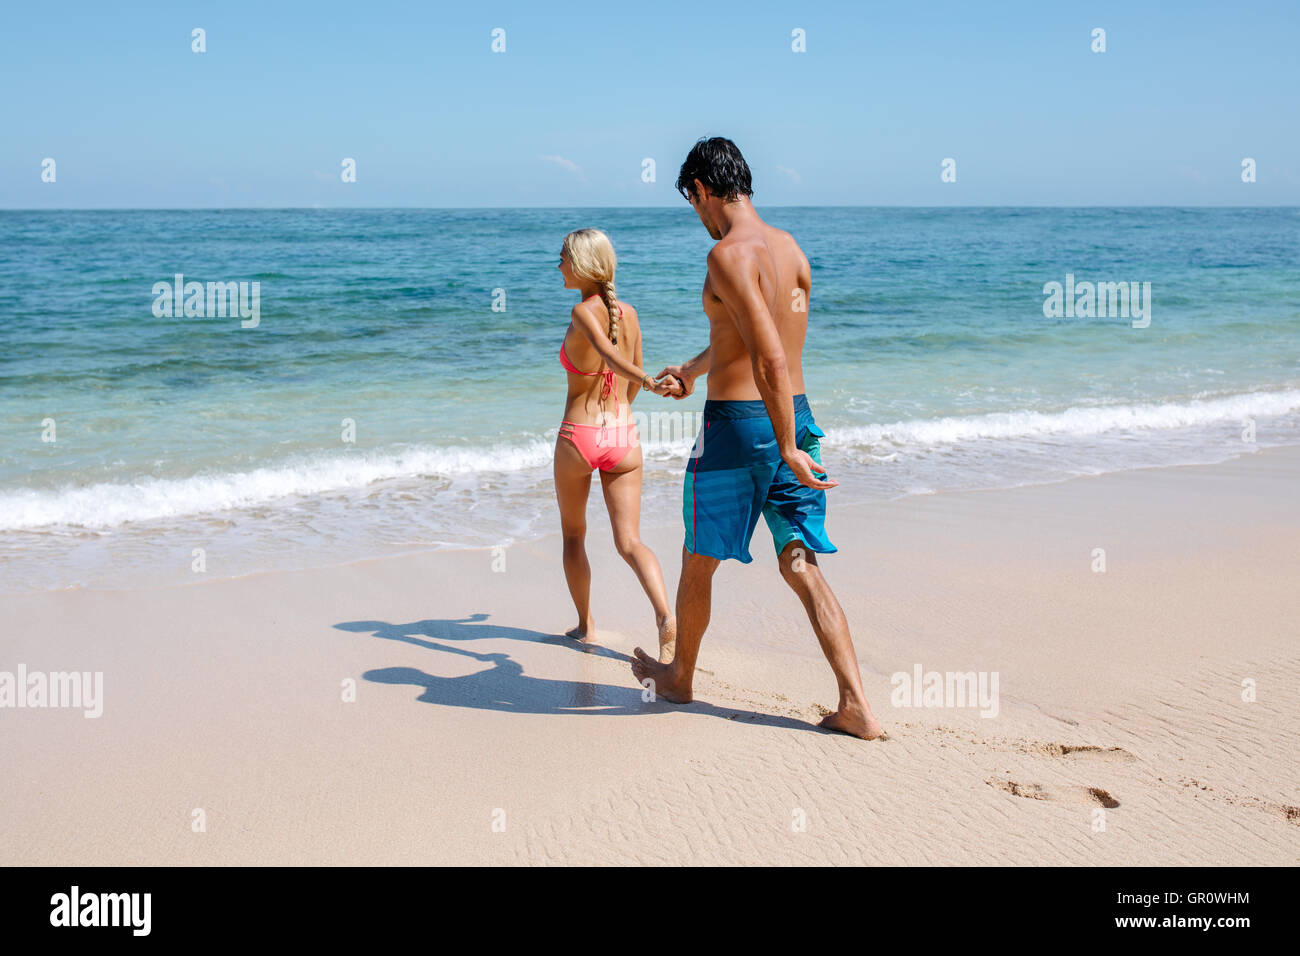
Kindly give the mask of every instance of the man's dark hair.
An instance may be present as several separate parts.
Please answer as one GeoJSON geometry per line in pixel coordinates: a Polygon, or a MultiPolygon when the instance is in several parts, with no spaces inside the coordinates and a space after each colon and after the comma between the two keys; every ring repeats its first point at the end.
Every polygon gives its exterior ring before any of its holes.
{"type": "Polygon", "coordinates": [[[701,138],[691,149],[681,167],[676,184],[677,189],[687,199],[695,198],[695,180],[697,179],[713,193],[728,202],[738,199],[740,195],[752,196],[751,172],[743,156],[735,143],[724,137],[701,138]]]}

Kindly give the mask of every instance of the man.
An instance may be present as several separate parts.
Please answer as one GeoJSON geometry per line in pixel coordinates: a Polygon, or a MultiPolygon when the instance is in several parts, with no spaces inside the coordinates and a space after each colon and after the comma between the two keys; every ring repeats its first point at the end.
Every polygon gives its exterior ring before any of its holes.
{"type": "Polygon", "coordinates": [[[664,369],[657,378],[673,377],[681,384],[670,383],[678,398],[689,395],[698,376],[709,376],[704,424],[688,467],[684,488],[685,545],[677,599],[677,636],[674,660],[664,665],[636,647],[632,670],[639,682],[652,681],[656,695],[677,703],[690,702],[696,660],[710,614],[712,577],[722,559],[753,560],[747,547],[761,512],[772,532],[782,575],[801,600],[839,686],[838,708],[819,725],[867,740],[883,733],[864,696],[857,660],[845,616],[819,568],[815,554],[837,551],[824,532],[825,490],[837,486],[821,471],[819,439],[824,433],[815,424],[804,391],[801,355],[807,328],[811,274],[808,261],[791,236],[764,223],[751,205],[751,173],[735,143],[720,137],[698,141],[683,164],[676,184],[717,243],[710,252],[702,303],[710,325],[709,347],[689,362],[664,369]]]}

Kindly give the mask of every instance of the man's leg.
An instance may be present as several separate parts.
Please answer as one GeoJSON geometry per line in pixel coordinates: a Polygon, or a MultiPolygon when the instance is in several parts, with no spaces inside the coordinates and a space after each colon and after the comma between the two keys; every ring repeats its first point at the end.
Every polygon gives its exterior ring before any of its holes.
{"type": "Polygon", "coordinates": [[[701,642],[710,619],[712,578],[720,562],[718,558],[692,553],[683,547],[682,566],[676,601],[677,633],[676,654],[669,664],[661,664],[638,647],[634,649],[633,672],[639,684],[651,679],[656,696],[677,703],[689,703],[692,699],[693,676],[701,642]]]}
{"type": "Polygon", "coordinates": [[[846,618],[832,590],[820,572],[815,553],[799,540],[792,540],[784,547],[779,556],[781,574],[803,603],[822,650],[833,670],[838,686],[839,697],[836,711],[823,719],[819,725],[866,739],[872,739],[882,734],[882,727],[871,711],[862,688],[859,667],[846,618]]]}

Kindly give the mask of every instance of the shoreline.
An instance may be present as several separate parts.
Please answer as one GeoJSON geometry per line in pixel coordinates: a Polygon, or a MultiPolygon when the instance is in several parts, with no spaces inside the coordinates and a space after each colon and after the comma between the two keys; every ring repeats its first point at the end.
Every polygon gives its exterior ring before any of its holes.
{"type": "MultiPolygon", "coordinates": [[[[0,669],[103,671],[104,713],[92,720],[73,710],[0,709],[11,743],[0,783],[0,838],[12,864],[693,863],[1296,864],[1299,814],[1291,766],[1300,738],[1295,696],[1299,505],[1300,448],[1269,449],[1221,463],[1132,470],[1012,489],[954,492],[831,508],[827,528],[841,551],[821,563],[850,621],[869,699],[892,739],[867,744],[813,727],[836,690],[797,600],[780,581],[762,523],[751,546],[755,563],[720,567],[692,706],[644,703],[625,658],[634,645],[653,646],[652,615],[629,570],[613,552],[602,507],[593,509],[589,536],[597,636],[584,646],[557,636],[573,623],[555,540],[550,536],[511,546],[497,571],[489,549],[427,551],[318,568],[121,591],[85,589],[0,596],[10,635],[0,669]],[[975,707],[894,707],[892,675],[922,671],[998,673],[998,716],[985,719],[975,707]],[[1105,548],[1106,571],[1095,571],[1095,548],[1105,548]],[[1255,701],[1243,701],[1243,680],[1254,681],[1255,701]]],[[[646,532],[675,591],[680,530],[646,532]]]]}
{"type": "MultiPolygon", "coordinates": [[[[195,580],[181,581],[168,578],[155,567],[130,583],[85,585],[77,583],[55,587],[0,590],[0,598],[43,593],[86,592],[130,592],[142,589],[185,587],[206,583],[239,580],[260,575],[317,571],[343,567],[360,562],[392,560],[428,554],[507,549],[536,543],[559,535],[557,529],[532,533],[500,543],[463,544],[442,542],[405,547],[390,545],[393,550],[345,557],[331,556],[323,562],[274,568],[254,568],[220,576],[207,573],[195,580]]],[[[858,509],[887,506],[913,499],[1014,491],[1022,489],[1053,486],[1086,479],[1170,469],[1218,467],[1257,455],[1286,454],[1289,449],[1300,455],[1300,445],[1280,444],[1258,447],[1253,451],[1240,451],[1217,461],[1139,465],[1091,474],[1076,474],[1030,480],[1015,484],[910,491],[886,498],[871,500],[857,499],[838,507],[858,509]]],[[[667,532],[678,528],[679,517],[675,511],[664,522],[650,522],[643,508],[642,534],[667,532]]],[[[593,479],[588,517],[594,523],[607,522],[597,480],[593,479]]],[[[229,512],[218,511],[183,516],[190,520],[229,521],[229,512]]],[[[35,531],[24,531],[11,534],[40,534],[35,531]]],[[[840,486],[851,494],[852,486],[840,486]]],[[[673,480],[680,484],[678,475],[673,480]]],[[[122,533],[115,530],[106,534],[122,533]]]]}

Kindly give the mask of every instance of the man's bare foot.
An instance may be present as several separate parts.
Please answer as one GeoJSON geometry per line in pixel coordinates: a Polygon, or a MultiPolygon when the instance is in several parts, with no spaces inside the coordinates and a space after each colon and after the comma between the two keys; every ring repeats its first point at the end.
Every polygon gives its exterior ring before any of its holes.
{"type": "Polygon", "coordinates": [[[583,640],[595,633],[594,623],[593,619],[589,618],[585,621],[580,623],[573,628],[565,632],[565,636],[575,640],[583,640]]]}
{"type": "Polygon", "coordinates": [[[676,630],[676,622],[674,617],[670,616],[659,622],[658,638],[659,642],[659,662],[665,664],[671,663],[675,656],[676,630]]]}
{"type": "Polygon", "coordinates": [[[684,704],[693,701],[691,679],[681,679],[676,675],[674,667],[671,663],[661,663],[652,658],[639,647],[635,647],[632,671],[637,681],[643,685],[648,678],[652,683],[651,688],[658,699],[662,698],[671,702],[684,704]]]}
{"type": "Polygon", "coordinates": [[[819,722],[818,726],[834,731],[840,732],[866,740],[870,740],[885,736],[883,728],[866,705],[850,701],[842,701],[838,710],[827,715],[819,722]]]}

